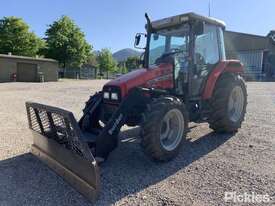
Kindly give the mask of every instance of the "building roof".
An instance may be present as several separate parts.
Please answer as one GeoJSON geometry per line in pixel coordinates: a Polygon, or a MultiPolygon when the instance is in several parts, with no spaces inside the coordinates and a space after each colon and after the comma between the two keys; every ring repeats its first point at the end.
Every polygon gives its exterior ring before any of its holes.
{"type": "Polygon", "coordinates": [[[205,22],[210,24],[214,24],[223,27],[224,29],[226,25],[223,21],[210,17],[203,16],[192,12],[188,13],[187,13],[169,17],[158,20],[152,22],[152,27],[157,29],[165,27],[172,26],[182,23],[192,20],[204,21],[205,22]]]}
{"type": "Polygon", "coordinates": [[[59,61],[53,59],[45,58],[38,58],[34,57],[20,56],[14,55],[0,54],[0,58],[4,58],[17,59],[26,60],[39,61],[54,62],[58,63],[57,62],[59,61]]]}
{"type": "Polygon", "coordinates": [[[267,36],[260,35],[247,33],[241,32],[239,32],[227,30],[224,32],[229,33],[230,33],[238,35],[242,35],[249,36],[253,38],[253,37],[258,38],[266,38],[267,36]]]}
{"type": "Polygon", "coordinates": [[[230,31],[225,31],[224,35],[225,43],[225,47],[227,51],[241,51],[260,50],[266,50],[268,46],[269,42],[269,38],[265,36],[256,35],[252,34],[243,33],[230,31]]]}

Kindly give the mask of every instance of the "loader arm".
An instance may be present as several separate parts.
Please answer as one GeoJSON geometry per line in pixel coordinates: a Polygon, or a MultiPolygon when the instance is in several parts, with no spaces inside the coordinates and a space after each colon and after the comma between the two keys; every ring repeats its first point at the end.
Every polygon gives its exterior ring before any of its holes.
{"type": "Polygon", "coordinates": [[[142,88],[133,88],[128,94],[120,104],[117,110],[115,111],[110,119],[101,132],[96,138],[96,151],[95,155],[96,157],[100,157],[106,159],[109,153],[114,149],[115,149],[118,143],[118,135],[122,126],[124,125],[127,119],[128,114],[132,114],[131,113],[135,107],[143,105],[145,108],[146,104],[151,100],[145,95],[144,96],[144,92],[148,92],[148,89],[142,88]]]}

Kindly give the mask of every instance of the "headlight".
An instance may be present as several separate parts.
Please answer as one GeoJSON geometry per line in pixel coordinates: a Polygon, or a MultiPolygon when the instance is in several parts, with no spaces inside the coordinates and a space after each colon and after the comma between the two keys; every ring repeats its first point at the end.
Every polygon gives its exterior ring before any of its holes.
{"type": "Polygon", "coordinates": [[[103,97],[105,99],[109,99],[109,92],[104,92],[103,97]]]}
{"type": "Polygon", "coordinates": [[[118,94],[116,93],[111,93],[111,99],[114,100],[118,100],[118,94]]]}

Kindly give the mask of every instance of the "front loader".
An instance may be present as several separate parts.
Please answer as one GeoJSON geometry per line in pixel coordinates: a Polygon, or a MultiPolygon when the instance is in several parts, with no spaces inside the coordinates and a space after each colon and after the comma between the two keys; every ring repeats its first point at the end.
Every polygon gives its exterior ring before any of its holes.
{"type": "Polygon", "coordinates": [[[179,152],[185,142],[189,122],[208,122],[211,129],[220,133],[225,132],[235,133],[240,128],[245,116],[247,101],[247,93],[245,83],[242,77],[243,67],[239,60],[225,60],[225,53],[223,35],[225,24],[218,20],[191,13],[188,13],[151,22],[147,14],[146,34],[139,33],[135,37],[135,47],[144,49],[144,54],[141,60],[143,67],[121,76],[104,85],[102,90],[91,97],[86,103],[81,119],[77,121],[71,112],[42,104],[26,102],[29,125],[34,137],[34,143],[32,147],[32,153],[38,157],[72,185],[81,193],[89,199],[95,201],[99,193],[100,184],[99,163],[105,161],[113,150],[118,146],[120,129],[124,125],[141,127],[141,146],[146,154],[153,160],[162,162],[172,160],[179,152]],[[140,46],[141,38],[146,39],[146,45],[140,46]]]}

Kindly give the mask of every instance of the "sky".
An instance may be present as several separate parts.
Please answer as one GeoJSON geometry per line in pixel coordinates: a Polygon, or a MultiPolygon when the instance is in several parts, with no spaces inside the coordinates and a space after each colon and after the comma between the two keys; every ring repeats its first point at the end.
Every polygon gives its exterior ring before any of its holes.
{"type": "Polygon", "coordinates": [[[51,23],[59,18],[63,15],[66,15],[73,19],[85,34],[88,42],[93,46],[94,50],[99,50],[103,48],[110,48],[113,52],[125,48],[133,48],[134,37],[136,33],[145,31],[144,28],[145,23],[144,13],[147,12],[152,20],[163,18],[192,11],[207,16],[209,1],[211,6],[211,16],[225,21],[227,26],[227,30],[256,34],[261,35],[266,35],[271,29],[275,30],[275,0],[175,0],[140,0],[136,1],[130,0],[38,0],[2,0],[0,6],[0,19],[4,16],[14,16],[23,18],[30,26],[30,29],[35,32],[38,36],[43,37],[46,30],[51,23]]]}

